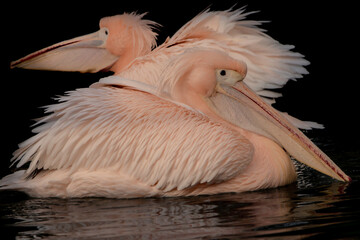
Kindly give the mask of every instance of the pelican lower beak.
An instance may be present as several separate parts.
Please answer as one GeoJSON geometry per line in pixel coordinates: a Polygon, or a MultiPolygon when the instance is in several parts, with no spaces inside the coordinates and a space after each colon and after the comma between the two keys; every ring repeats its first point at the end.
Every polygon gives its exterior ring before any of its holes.
{"type": "Polygon", "coordinates": [[[101,29],[94,33],[75,38],[61,42],[40,50],[11,63],[11,68],[21,68],[39,70],[66,71],[91,72],[96,72],[108,68],[115,63],[118,57],[111,54],[106,48],[106,43],[107,35],[104,29],[101,29]]]}
{"type": "Polygon", "coordinates": [[[352,179],[344,173],[336,164],[296,127],[294,126],[277,111],[264,101],[255,93],[246,86],[246,84],[241,81],[232,86],[224,85],[218,85],[217,90],[220,94],[216,94],[209,98],[210,103],[217,114],[233,124],[242,128],[267,137],[275,141],[287,151],[292,157],[314,169],[341,181],[349,181],[352,179]]]}

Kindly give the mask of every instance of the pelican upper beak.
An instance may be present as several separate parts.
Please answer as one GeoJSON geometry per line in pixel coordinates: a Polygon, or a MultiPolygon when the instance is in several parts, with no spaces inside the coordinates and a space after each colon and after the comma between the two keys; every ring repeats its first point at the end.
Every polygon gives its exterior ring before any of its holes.
{"type": "Polygon", "coordinates": [[[21,68],[39,70],[68,71],[89,72],[96,72],[108,68],[115,63],[118,58],[109,52],[106,48],[107,28],[103,28],[94,33],[75,38],[61,42],[40,50],[11,63],[11,68],[21,68]]]}
{"type": "Polygon", "coordinates": [[[287,151],[292,157],[314,169],[341,181],[351,181],[351,178],[344,173],[334,162],[297,128],[290,123],[281,113],[274,109],[249,88],[246,85],[242,80],[233,85],[223,84],[218,84],[216,91],[221,94],[216,94],[208,99],[208,105],[220,116],[233,124],[242,128],[267,137],[275,141],[287,151]]]}

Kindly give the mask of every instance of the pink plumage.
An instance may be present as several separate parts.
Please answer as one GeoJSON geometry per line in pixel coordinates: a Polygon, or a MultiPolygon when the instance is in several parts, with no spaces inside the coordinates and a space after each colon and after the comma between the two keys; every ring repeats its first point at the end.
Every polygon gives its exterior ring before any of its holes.
{"type": "Polygon", "coordinates": [[[318,124],[301,121],[274,109],[271,104],[274,100],[268,99],[281,96],[270,89],[280,88],[290,79],[298,78],[307,73],[304,67],[308,63],[301,54],[290,51],[294,46],[283,45],[268,36],[257,26],[261,23],[244,19],[250,14],[241,9],[233,11],[205,11],[194,18],[160,46],[156,48],[156,34],[153,30],[159,24],[143,19],[144,15],[126,14],[105,18],[100,21],[100,31],[62,42],[29,55],[12,63],[12,67],[65,71],[95,72],[100,70],[109,69],[114,72],[113,76],[102,79],[88,88],[74,90],[58,99],[59,103],[46,108],[48,115],[39,120],[34,136],[22,143],[14,154],[13,161],[20,167],[29,162],[28,170],[20,170],[0,180],[1,189],[18,189],[37,197],[74,197],[97,196],[123,198],[161,196],[176,196],[248,191],[285,185],[296,180],[296,174],[289,155],[317,170],[341,181],[350,181],[349,177],[339,168],[297,128],[322,127],[318,124]]]}

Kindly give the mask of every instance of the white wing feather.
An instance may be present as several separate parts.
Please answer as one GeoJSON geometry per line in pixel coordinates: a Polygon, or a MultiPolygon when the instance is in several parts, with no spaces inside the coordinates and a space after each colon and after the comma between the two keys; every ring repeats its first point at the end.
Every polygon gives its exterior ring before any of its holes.
{"type": "Polygon", "coordinates": [[[220,182],[232,178],[244,169],[252,158],[252,145],[241,135],[211,121],[205,116],[142,91],[120,88],[103,87],[97,88],[77,89],[58,99],[60,103],[48,107],[47,112],[53,113],[38,122],[39,126],[33,130],[38,134],[22,143],[18,151],[13,155],[18,167],[31,162],[26,174],[31,174],[35,169],[52,170],[64,169],[74,173],[81,170],[87,170],[91,171],[105,169],[119,171],[148,185],[166,191],[176,189],[181,190],[202,183],[220,182]]]}
{"type": "MultiPolygon", "coordinates": [[[[264,29],[257,27],[263,23],[260,21],[246,20],[246,17],[254,12],[245,12],[244,8],[236,10],[220,11],[211,11],[207,10],[197,16],[186,24],[174,34],[172,38],[168,39],[165,45],[168,48],[178,46],[183,49],[197,47],[204,47],[224,51],[233,58],[243,61],[247,64],[247,75],[244,82],[268,103],[273,104],[276,98],[281,97],[282,94],[270,90],[281,88],[290,80],[294,80],[301,77],[309,72],[305,68],[309,63],[302,54],[292,51],[295,46],[289,45],[283,45],[266,34],[264,29]]],[[[323,126],[315,122],[305,121],[286,115],[289,121],[298,127],[304,129],[323,128],[323,126]]]]}
{"type": "Polygon", "coordinates": [[[248,72],[245,80],[246,84],[261,96],[273,98],[281,96],[281,94],[269,91],[268,89],[282,88],[288,80],[299,78],[308,73],[304,67],[310,63],[301,54],[291,51],[295,46],[289,45],[284,45],[275,40],[268,35],[264,33],[264,30],[258,27],[263,22],[259,21],[246,20],[247,16],[254,12],[245,13],[243,8],[233,11],[205,11],[190,21],[175,33],[173,37],[168,40],[166,46],[174,46],[181,44],[182,49],[186,46],[190,48],[195,46],[200,47],[200,46],[224,51],[234,58],[246,62],[248,68],[248,72]]]}

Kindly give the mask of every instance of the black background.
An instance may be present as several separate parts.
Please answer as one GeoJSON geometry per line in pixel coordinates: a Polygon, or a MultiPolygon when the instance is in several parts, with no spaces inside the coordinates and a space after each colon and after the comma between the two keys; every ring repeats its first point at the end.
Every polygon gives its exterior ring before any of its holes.
{"type": "Polygon", "coordinates": [[[327,130],[314,132],[328,136],[340,146],[346,148],[359,147],[359,101],[359,30],[355,3],[345,1],[328,3],[320,5],[312,1],[240,1],[173,1],[149,2],[134,1],[119,1],[88,1],[82,4],[78,2],[40,4],[28,3],[10,3],[3,7],[1,19],[2,26],[1,41],[1,122],[1,175],[6,173],[9,160],[18,144],[31,136],[30,125],[35,122],[31,120],[43,116],[43,110],[39,107],[53,103],[52,97],[62,94],[66,91],[88,86],[107,74],[88,74],[34,71],[17,69],[9,70],[10,62],[42,48],[70,38],[97,31],[100,18],[125,12],[139,11],[138,13],[149,12],[146,17],[163,25],[159,30],[159,44],[197,14],[209,6],[214,10],[225,10],[237,4],[235,8],[247,5],[247,11],[261,10],[248,18],[271,21],[263,25],[269,35],[284,44],[296,45],[295,50],[305,55],[311,63],[307,68],[310,73],[296,82],[290,81],[282,91],[283,97],[277,101],[276,107],[304,120],[313,120],[324,124],[327,130]]]}

